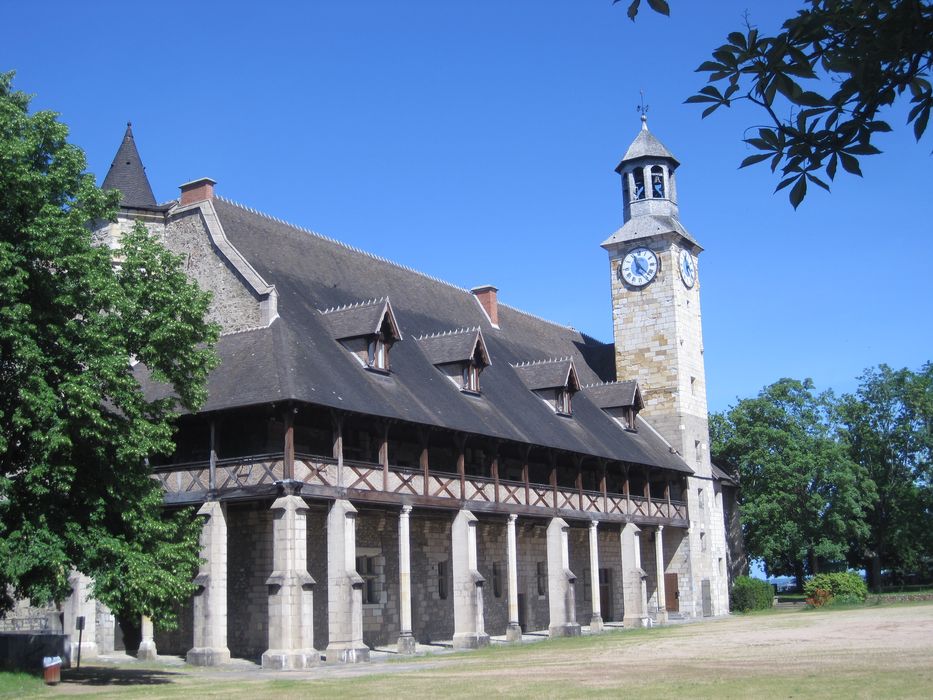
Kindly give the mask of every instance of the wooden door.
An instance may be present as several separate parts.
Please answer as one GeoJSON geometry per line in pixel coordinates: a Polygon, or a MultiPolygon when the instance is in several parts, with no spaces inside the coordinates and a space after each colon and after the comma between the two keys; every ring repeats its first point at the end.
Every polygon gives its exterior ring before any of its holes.
{"type": "Polygon", "coordinates": [[[665,587],[665,607],[668,612],[679,612],[679,599],[678,576],[676,573],[667,573],[664,575],[665,587]]]}

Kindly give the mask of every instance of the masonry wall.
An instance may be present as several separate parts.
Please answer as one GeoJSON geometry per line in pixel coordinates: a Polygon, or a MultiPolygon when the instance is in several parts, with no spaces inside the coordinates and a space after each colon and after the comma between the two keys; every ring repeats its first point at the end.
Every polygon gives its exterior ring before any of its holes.
{"type": "Polygon", "coordinates": [[[454,631],[452,566],[451,555],[451,529],[454,513],[442,517],[428,519],[419,514],[413,514],[410,530],[411,542],[412,598],[412,617],[413,635],[420,644],[452,639],[454,631]],[[444,564],[447,575],[445,592],[438,574],[438,564],[444,564]]]}
{"type": "Polygon", "coordinates": [[[480,520],[477,526],[477,554],[478,570],[485,579],[483,593],[485,632],[490,635],[504,635],[508,624],[508,573],[507,524],[505,520],[498,519],[493,521],[480,520]]]}
{"type": "Polygon", "coordinates": [[[268,647],[268,587],[266,582],[273,570],[272,534],[273,522],[270,502],[263,501],[244,505],[232,504],[227,507],[228,549],[227,596],[228,618],[228,647],[233,657],[244,658],[257,661],[268,647]]]}
{"type": "Polygon", "coordinates": [[[364,578],[372,578],[373,582],[371,589],[375,594],[374,601],[363,605],[363,640],[370,647],[396,644],[399,634],[399,581],[398,514],[395,510],[360,512],[357,518],[356,540],[358,557],[372,558],[372,571],[358,570],[364,578]]]}
{"type": "Polygon", "coordinates": [[[547,630],[549,623],[549,611],[547,593],[547,551],[546,528],[548,521],[544,520],[524,523],[520,519],[517,529],[518,586],[520,601],[520,620],[524,622],[523,628],[524,632],[547,630]],[[540,562],[545,566],[545,573],[543,593],[539,595],[537,581],[537,567],[540,562]]]}

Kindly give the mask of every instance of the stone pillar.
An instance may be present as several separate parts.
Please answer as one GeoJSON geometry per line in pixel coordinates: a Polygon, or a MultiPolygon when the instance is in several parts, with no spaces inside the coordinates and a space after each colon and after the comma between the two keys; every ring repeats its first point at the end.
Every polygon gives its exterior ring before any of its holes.
{"type": "Polygon", "coordinates": [[[357,511],[349,501],[338,498],[329,511],[327,522],[328,582],[328,627],[329,643],[326,650],[326,662],[361,662],[369,660],[369,650],[362,640],[362,589],[364,582],[356,570],[355,522],[357,511]]]}
{"type": "Polygon", "coordinates": [[[507,528],[508,604],[508,614],[509,620],[506,635],[507,642],[521,642],[523,631],[519,623],[517,565],[517,549],[516,526],[517,515],[511,514],[508,519],[507,528]]]}
{"type": "Polygon", "coordinates": [[[70,645],[71,663],[76,663],[80,643],[81,660],[97,658],[99,650],[96,638],[96,600],[90,597],[90,591],[92,583],[92,578],[78,572],[73,572],[69,578],[72,589],[72,593],[65,602],[63,632],[70,637],[70,645]],[[77,629],[77,617],[84,617],[84,628],[82,632],[77,629]]]}
{"type": "Polygon", "coordinates": [[[194,582],[197,587],[193,601],[193,647],[188,651],[186,659],[189,664],[204,666],[219,665],[230,661],[230,653],[227,644],[227,532],[225,508],[217,501],[208,501],[203,504],[197,514],[205,518],[200,537],[200,555],[202,562],[194,582]]]}
{"type": "Polygon", "coordinates": [[[657,579],[657,604],[658,608],[657,621],[660,624],[667,623],[666,596],[664,576],[663,545],[663,525],[658,525],[655,537],[655,548],[657,579]]]}
{"type": "Polygon", "coordinates": [[[454,603],[454,631],[453,642],[454,648],[460,649],[481,647],[489,644],[489,636],[485,633],[483,603],[483,584],[485,580],[477,569],[477,551],[476,528],[477,518],[467,510],[460,510],[455,518],[452,528],[452,572],[454,603]]]}
{"type": "Polygon", "coordinates": [[[273,518],[273,570],[266,582],[268,589],[268,648],[261,657],[262,668],[278,670],[293,670],[304,669],[317,664],[321,658],[313,646],[313,580],[307,570],[307,504],[297,493],[301,485],[294,482],[284,482],[279,486],[284,494],[272,504],[273,518]]]}
{"type": "Polygon", "coordinates": [[[413,654],[416,649],[416,643],[412,633],[411,582],[410,551],[410,514],[413,508],[407,505],[402,507],[399,519],[399,568],[400,626],[400,633],[397,644],[398,654],[413,654]]]}
{"type": "Polygon", "coordinates": [[[640,550],[641,546],[640,529],[633,523],[626,523],[622,529],[620,536],[620,540],[623,574],[623,624],[625,628],[641,628],[647,626],[647,618],[646,614],[647,604],[645,573],[641,566],[640,550]]]}
{"type": "Polygon", "coordinates": [[[598,521],[594,520],[590,522],[589,533],[590,567],[591,594],[592,610],[590,626],[592,632],[601,632],[603,629],[603,621],[601,615],[601,597],[599,581],[599,568],[598,535],[597,533],[598,521]]]}
{"type": "Polygon", "coordinates": [[[157,656],[157,652],[156,645],[154,641],[154,632],[152,620],[149,616],[142,615],[140,620],[141,638],[137,653],[137,660],[155,660],[157,656]]]}
{"type": "Polygon", "coordinates": [[[568,526],[562,518],[553,518],[547,529],[548,596],[549,600],[549,633],[551,637],[570,636],[579,636],[581,632],[580,625],[576,622],[574,589],[576,577],[569,567],[568,526]]]}

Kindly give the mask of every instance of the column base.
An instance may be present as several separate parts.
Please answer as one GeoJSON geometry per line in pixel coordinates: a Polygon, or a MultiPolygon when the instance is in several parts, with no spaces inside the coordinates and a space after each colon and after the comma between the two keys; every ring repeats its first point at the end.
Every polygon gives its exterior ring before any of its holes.
{"type": "Polygon", "coordinates": [[[398,638],[397,647],[398,654],[405,654],[410,655],[415,653],[417,645],[415,638],[410,634],[402,635],[398,638]]]}
{"type": "Polygon", "coordinates": [[[270,649],[262,654],[261,663],[263,669],[278,670],[300,670],[310,668],[317,665],[320,661],[320,653],[313,649],[291,650],[274,650],[270,649]]]}
{"type": "Polygon", "coordinates": [[[623,617],[623,627],[627,629],[632,629],[645,628],[649,626],[647,617],[641,616],[629,616],[627,617],[623,617]]]}
{"type": "Polygon", "coordinates": [[[357,663],[368,662],[370,659],[370,650],[367,646],[357,647],[335,646],[328,646],[325,652],[327,663],[357,663]]]}
{"type": "Polygon", "coordinates": [[[576,623],[567,623],[559,625],[554,625],[549,627],[548,631],[551,638],[562,637],[573,637],[581,635],[581,626],[576,623]]]}
{"type": "Polygon", "coordinates": [[[590,625],[590,629],[592,633],[598,633],[603,631],[604,627],[603,621],[601,615],[595,614],[591,617],[590,625]]]}
{"type": "Polygon", "coordinates": [[[487,634],[462,633],[453,635],[453,649],[474,649],[490,645],[490,639],[487,634]]]}
{"type": "Polygon", "coordinates": [[[521,626],[516,623],[510,623],[507,628],[506,633],[506,642],[521,642],[523,638],[523,634],[521,626]]]}
{"type": "Polygon", "coordinates": [[[149,661],[157,659],[157,651],[155,643],[153,640],[143,640],[140,644],[136,656],[137,660],[144,661],[149,661]]]}
{"type": "Polygon", "coordinates": [[[226,647],[220,648],[200,647],[202,648],[193,648],[187,652],[186,658],[186,662],[191,665],[200,666],[214,666],[229,663],[231,659],[230,652],[226,647]]]}

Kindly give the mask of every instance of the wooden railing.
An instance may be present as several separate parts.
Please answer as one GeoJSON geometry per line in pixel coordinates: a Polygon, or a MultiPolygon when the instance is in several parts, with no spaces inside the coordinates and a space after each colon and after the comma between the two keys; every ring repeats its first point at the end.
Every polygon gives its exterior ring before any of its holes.
{"type": "MultiPolygon", "coordinates": [[[[294,460],[292,478],[313,488],[335,489],[386,494],[417,499],[442,499],[472,503],[474,508],[501,508],[504,512],[516,508],[571,512],[640,519],[688,520],[687,504],[681,501],[650,500],[645,497],[506,480],[431,470],[427,475],[420,469],[344,459],[341,469],[336,459],[320,456],[297,454],[294,460]]],[[[175,500],[191,500],[206,496],[211,491],[218,493],[271,487],[285,478],[284,458],[281,453],[217,460],[215,464],[213,485],[210,478],[210,463],[206,461],[162,466],[154,468],[153,477],[159,481],[167,495],[175,500]]]]}

